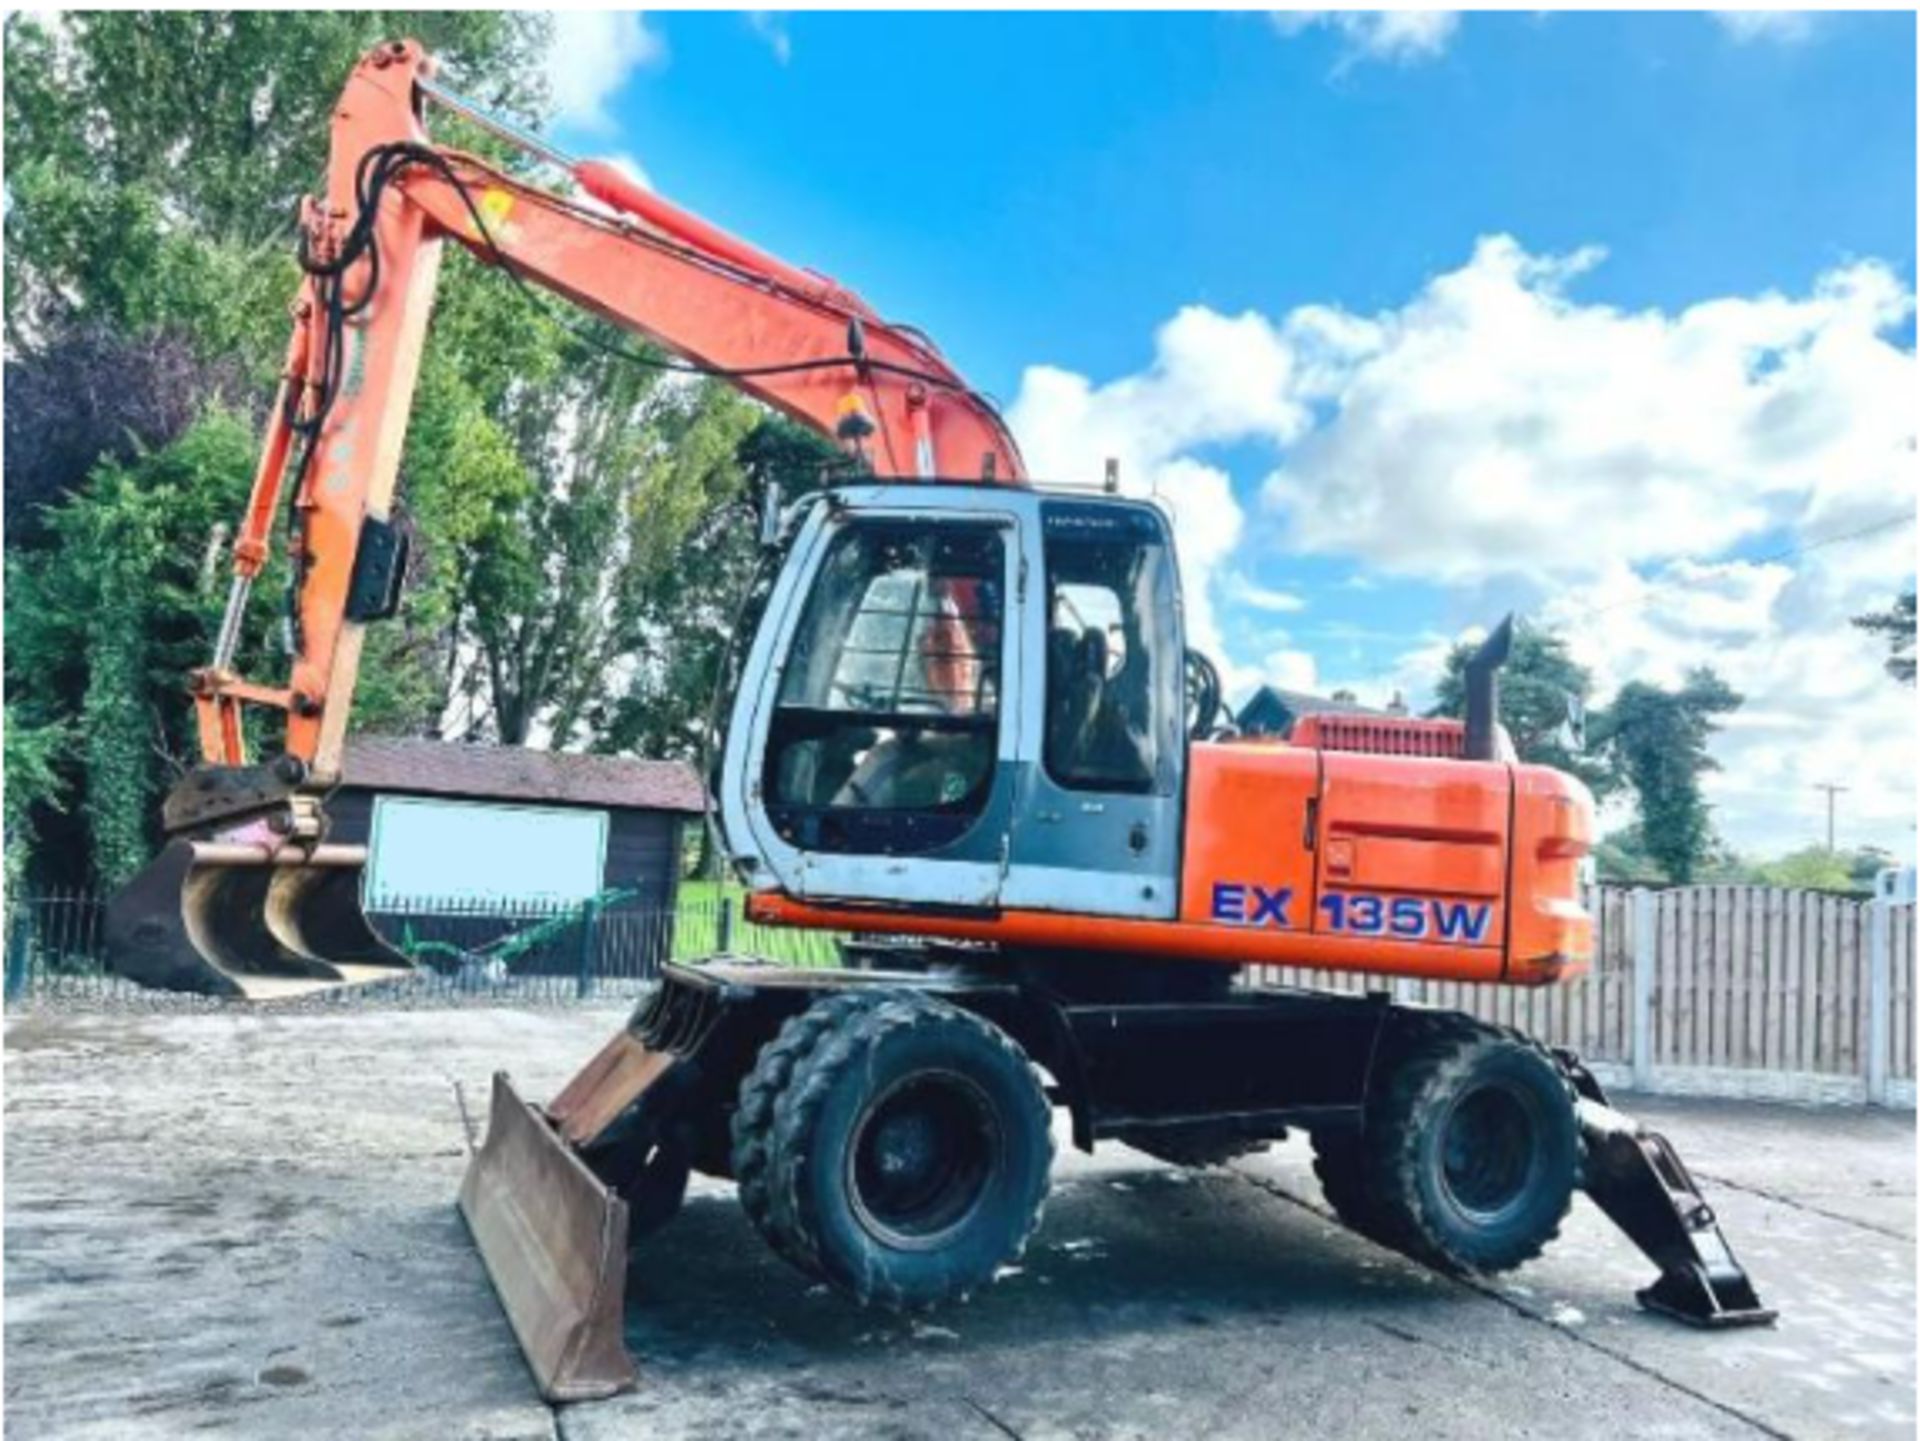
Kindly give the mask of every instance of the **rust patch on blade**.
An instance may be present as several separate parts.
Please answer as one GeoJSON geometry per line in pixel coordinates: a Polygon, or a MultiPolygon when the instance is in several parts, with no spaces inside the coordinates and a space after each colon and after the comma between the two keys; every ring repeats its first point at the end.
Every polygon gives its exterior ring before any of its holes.
{"type": "Polygon", "coordinates": [[[576,1146],[588,1144],[625,1111],[634,1100],[675,1062],[670,1053],[652,1052],[630,1033],[622,1030],[592,1058],[545,1109],[568,1142],[576,1146]]]}

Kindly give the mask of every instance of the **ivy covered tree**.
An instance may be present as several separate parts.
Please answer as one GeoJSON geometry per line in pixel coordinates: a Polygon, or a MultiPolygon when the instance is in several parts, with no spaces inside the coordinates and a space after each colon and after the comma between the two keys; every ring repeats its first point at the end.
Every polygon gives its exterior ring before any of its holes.
{"type": "Polygon", "coordinates": [[[1666,689],[1641,681],[1628,682],[1590,729],[1590,740],[1607,750],[1634,791],[1641,846],[1669,881],[1689,884],[1711,854],[1715,838],[1701,783],[1704,773],[1718,768],[1707,747],[1719,717],[1737,708],[1743,700],[1709,667],[1691,669],[1680,688],[1666,689]]]}
{"type": "MultiPolygon", "coordinates": [[[[180,684],[186,670],[205,661],[225,590],[217,539],[245,496],[254,460],[253,428],[231,412],[212,410],[166,447],[122,461],[103,460],[65,503],[46,512],[50,544],[9,555],[6,596],[10,719],[34,729],[63,728],[70,736],[55,762],[64,794],[47,795],[35,822],[63,841],[63,881],[85,878],[70,861],[84,857],[101,880],[120,880],[148,857],[159,795],[192,753],[191,719],[180,684]]],[[[253,651],[266,644],[271,621],[256,614],[244,640],[253,651]]]]}

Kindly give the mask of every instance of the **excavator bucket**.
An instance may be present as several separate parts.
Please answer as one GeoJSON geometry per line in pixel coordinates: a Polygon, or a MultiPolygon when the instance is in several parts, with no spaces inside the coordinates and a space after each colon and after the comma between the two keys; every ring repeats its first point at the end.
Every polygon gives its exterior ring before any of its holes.
{"type": "Polygon", "coordinates": [[[494,1075],[488,1134],[462,1182],[458,1202],[543,1398],[557,1403],[608,1397],[635,1384],[635,1367],[624,1346],[624,1309],[629,1227],[627,1204],[593,1174],[543,1112],[520,1099],[503,1071],[494,1075]]]}
{"type": "Polygon", "coordinates": [[[358,984],[410,974],[414,964],[379,938],[360,906],[360,880],[367,856],[364,846],[321,845],[309,851],[229,840],[196,840],[175,839],[108,902],[104,931],[107,963],[119,974],[149,987],[248,1000],[281,999],[347,984],[358,984]]]}

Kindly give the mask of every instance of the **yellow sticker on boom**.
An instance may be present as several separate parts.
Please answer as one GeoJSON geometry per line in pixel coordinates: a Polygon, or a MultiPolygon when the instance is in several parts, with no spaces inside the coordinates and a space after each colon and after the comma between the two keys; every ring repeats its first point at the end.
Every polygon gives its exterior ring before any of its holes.
{"type": "Polygon", "coordinates": [[[508,218],[515,204],[516,198],[512,192],[498,187],[490,187],[481,194],[476,206],[485,235],[498,240],[508,238],[508,218]]]}

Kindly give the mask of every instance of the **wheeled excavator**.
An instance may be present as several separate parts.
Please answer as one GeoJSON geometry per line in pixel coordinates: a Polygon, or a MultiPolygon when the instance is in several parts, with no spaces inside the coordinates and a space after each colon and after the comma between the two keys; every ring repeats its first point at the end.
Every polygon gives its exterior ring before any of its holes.
{"type": "Polygon", "coordinates": [[[622,1324],[629,1245],[671,1218],[694,1171],[734,1180],[745,1213],[779,1255],[861,1303],[916,1310],[967,1296],[1022,1251],[1048,1189],[1056,1112],[1078,1148],[1113,1139],[1182,1165],[1220,1164],[1304,1130],[1328,1204],[1349,1226],[1434,1268],[1494,1274],[1538,1255],[1582,1188],[1660,1268],[1642,1303],[1702,1326],[1771,1320],[1672,1146],[1615,1110],[1577,1058],[1458,1013],[1395,1002],[1389,977],[1557,986],[1587,968],[1593,933],[1577,887],[1593,801],[1573,777],[1516,759],[1496,716],[1503,626],[1470,666],[1466,720],[1310,716],[1284,742],[1232,735],[1205,664],[1186,652],[1173,534],[1159,506],[1101,488],[1036,485],[1001,417],[926,340],[824,275],[777,260],[597,162],[577,161],[446,89],[417,43],[390,42],[360,61],[335,108],[324,192],[304,205],[292,342],[232,562],[231,592],[210,663],[189,678],[204,761],[166,799],[167,848],[111,904],[106,939],[116,968],[149,985],[256,1001],[405,975],[410,963],[375,932],[359,903],[364,850],[328,841],[324,797],[338,779],[363,634],[397,608],[407,546],[393,511],[399,458],[443,247],[450,241],[545,305],[544,291],[637,335],[676,368],[720,378],[831,439],[856,471],[850,482],[765,511],[762,540],[776,569],[738,672],[716,788],[719,825],[751,918],[849,936],[841,969],[787,969],[732,955],[667,966],[624,1027],[544,1106],[495,1075],[487,1133],[458,1200],[542,1393],[559,1401],[606,1395],[634,1381],[622,1324]],[[281,524],[292,560],[292,666],[283,684],[254,683],[234,668],[242,618],[281,524]],[[428,107],[445,108],[568,179],[567,193],[430,140],[428,107]],[[1251,967],[1365,971],[1384,983],[1366,994],[1247,984],[1251,967]],[[277,719],[278,754],[249,759],[245,709],[277,719]]]}

